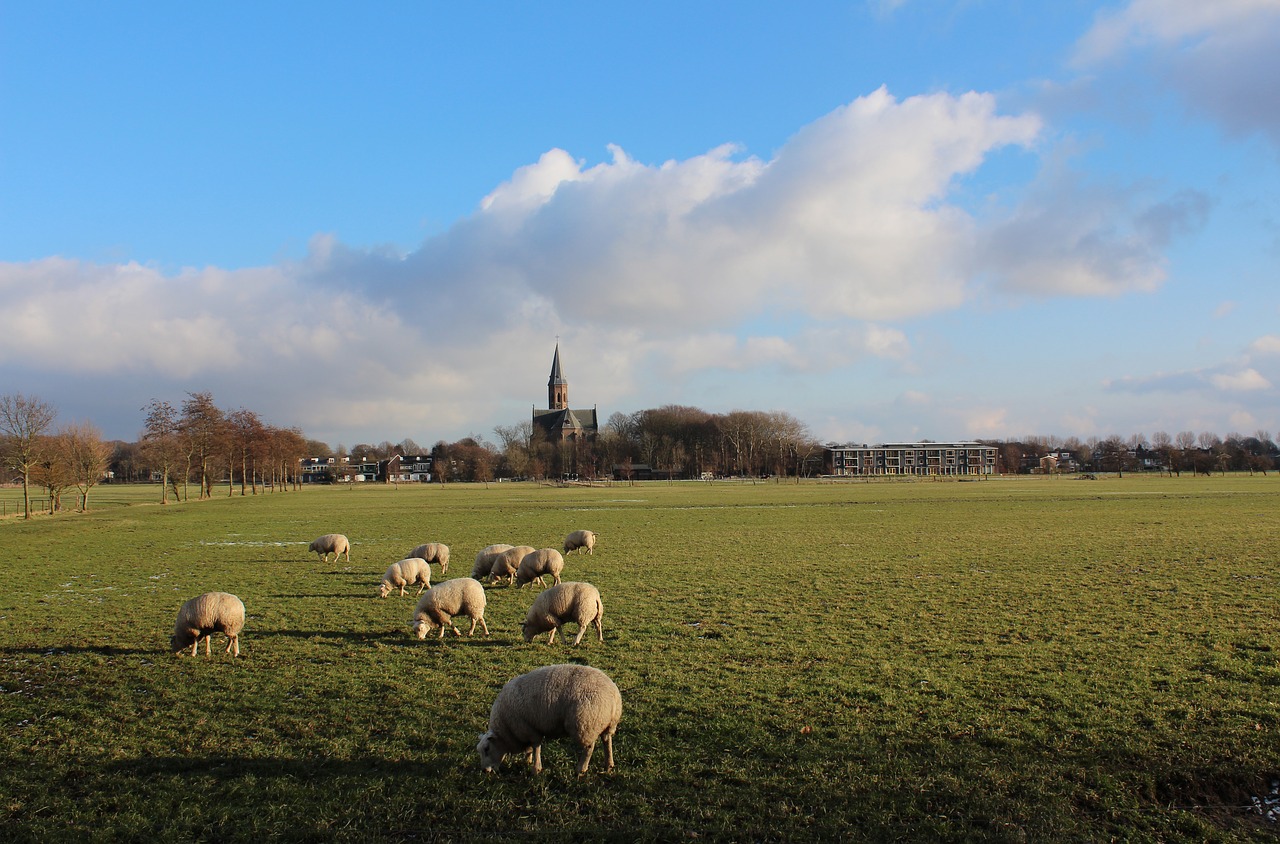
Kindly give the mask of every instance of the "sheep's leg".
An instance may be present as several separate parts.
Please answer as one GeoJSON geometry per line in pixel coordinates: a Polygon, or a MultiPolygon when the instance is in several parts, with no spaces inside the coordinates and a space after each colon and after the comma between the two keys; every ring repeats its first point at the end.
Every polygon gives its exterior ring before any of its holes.
{"type": "Polygon", "coordinates": [[[209,634],[204,637],[204,639],[206,646],[206,656],[211,655],[211,642],[212,634],[209,634]]]}
{"type": "Polygon", "coordinates": [[[541,750],[541,743],[533,745],[534,763],[534,769],[535,773],[541,773],[542,769],[541,750]]]}
{"type": "MultiPolygon", "coordinates": [[[[485,636],[490,636],[489,631],[487,625],[482,615],[477,620],[481,627],[485,636]]],[[[473,627],[474,630],[474,624],[473,627]]]]}
{"type": "Polygon", "coordinates": [[[548,641],[548,645],[553,645],[557,633],[560,632],[560,628],[558,624],[551,630],[548,641]]]}
{"type": "Polygon", "coordinates": [[[594,739],[591,743],[584,745],[580,745],[578,756],[578,775],[584,775],[588,770],[590,760],[593,752],[594,744],[594,739]]]}
{"type": "Polygon", "coordinates": [[[194,657],[198,655],[199,636],[197,635],[192,647],[192,656],[194,657]]]}
{"type": "Polygon", "coordinates": [[[602,619],[600,615],[597,615],[593,622],[592,622],[596,628],[598,633],[599,641],[603,642],[602,619]]]}
{"type": "Polygon", "coordinates": [[[472,617],[471,621],[471,625],[466,635],[469,637],[471,637],[477,625],[477,621],[475,617],[472,617]]]}
{"type": "Polygon", "coordinates": [[[572,644],[576,646],[580,643],[587,628],[587,625],[579,621],[577,634],[572,644]]]}
{"type": "Polygon", "coordinates": [[[605,732],[602,737],[606,752],[606,770],[611,772],[614,767],[614,759],[612,745],[613,732],[605,732]]]}
{"type": "MultiPolygon", "coordinates": [[[[454,621],[450,620],[450,626],[455,636],[456,637],[460,637],[461,633],[453,622],[454,621]]],[[[442,630],[443,633],[443,627],[442,630]]]]}

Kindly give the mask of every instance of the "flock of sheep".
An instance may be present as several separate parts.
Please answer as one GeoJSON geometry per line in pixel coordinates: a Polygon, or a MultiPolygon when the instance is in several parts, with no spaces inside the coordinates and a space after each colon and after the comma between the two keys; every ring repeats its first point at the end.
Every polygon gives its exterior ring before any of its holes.
{"type": "MultiPolygon", "coordinates": [[[[603,643],[603,605],[598,589],[590,583],[561,580],[565,557],[556,549],[491,544],[477,554],[471,576],[446,580],[431,587],[431,562],[439,565],[442,574],[448,571],[450,548],[442,543],[424,543],[387,569],[377,592],[381,598],[418,584],[412,630],[422,640],[435,627],[443,639],[446,626],[461,635],[452,619],[459,616],[471,618],[470,637],[478,624],[486,637],[484,579],[520,586],[549,577],[553,583],[533,600],[522,626],[523,639],[527,642],[550,630],[549,645],[567,622],[579,626],[573,644],[578,646],[590,624],[603,643]]],[[[586,774],[597,738],[604,742],[607,771],[614,769],[612,742],[623,706],[618,688],[604,672],[589,666],[567,664],[544,666],[511,679],[502,687],[491,708],[488,729],[476,745],[484,771],[493,772],[507,754],[524,751],[537,773],[542,771],[541,746],[545,738],[570,737],[578,744],[578,774],[586,774]]],[[[209,655],[213,633],[224,633],[228,640],[226,652],[239,657],[238,637],[245,623],[245,606],[239,598],[226,592],[209,592],[185,602],[179,611],[170,645],[176,654],[190,648],[194,657],[203,638],[209,655]]],[[[330,555],[350,561],[350,541],[343,534],[326,534],[311,542],[308,548],[326,562],[330,555]]],[[[595,532],[576,529],[565,538],[563,554],[585,550],[592,555],[596,542],[595,532]]]]}

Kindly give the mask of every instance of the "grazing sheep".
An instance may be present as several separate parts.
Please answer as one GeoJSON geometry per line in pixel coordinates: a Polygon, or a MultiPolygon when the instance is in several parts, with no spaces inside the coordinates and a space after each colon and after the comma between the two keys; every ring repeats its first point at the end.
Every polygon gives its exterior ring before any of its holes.
{"type": "Polygon", "coordinates": [[[232,652],[236,658],[239,654],[238,637],[244,625],[245,609],[241,600],[234,595],[223,592],[209,592],[185,602],[179,610],[171,640],[171,647],[176,654],[182,652],[191,645],[193,658],[197,653],[199,641],[203,638],[206,644],[206,655],[210,655],[211,647],[210,643],[213,632],[223,632],[228,638],[227,652],[232,652]]]}
{"type": "Polygon", "coordinates": [[[319,553],[322,562],[327,562],[328,553],[333,553],[335,563],[340,555],[345,556],[346,561],[349,562],[350,543],[347,537],[341,534],[326,534],[312,541],[309,546],[309,551],[319,553]]]}
{"type": "Polygon", "coordinates": [[[553,548],[543,548],[525,555],[518,566],[515,576],[515,585],[520,586],[535,580],[541,585],[545,585],[543,576],[549,574],[556,585],[562,581],[560,575],[563,569],[564,561],[560,552],[553,548]]]}
{"type": "Polygon", "coordinates": [[[386,570],[379,589],[380,598],[386,598],[392,590],[398,587],[402,598],[405,594],[405,587],[416,583],[420,585],[415,597],[422,594],[423,590],[430,587],[430,566],[427,561],[415,556],[394,563],[386,570]]]}
{"type": "Polygon", "coordinates": [[[499,578],[505,578],[509,584],[513,582],[520,563],[526,555],[537,550],[530,546],[514,546],[497,554],[493,557],[489,573],[490,581],[496,583],[499,578]]]}
{"type": "Polygon", "coordinates": [[[579,626],[573,645],[577,646],[582,639],[588,624],[594,624],[601,642],[603,638],[602,626],[603,608],[601,597],[596,587],[586,582],[563,582],[549,588],[536,597],[529,609],[522,630],[525,642],[532,642],[534,637],[543,632],[550,630],[548,645],[553,644],[556,635],[566,623],[573,622],[579,626]]]}
{"type": "Polygon", "coordinates": [[[498,694],[491,708],[487,732],[481,735],[477,746],[482,770],[493,773],[507,754],[523,751],[532,758],[535,774],[542,771],[541,746],[546,738],[570,737],[578,744],[577,758],[579,775],[586,774],[597,738],[602,739],[606,753],[606,772],[614,769],[612,741],[622,714],[622,699],[616,684],[601,670],[586,665],[565,664],[541,667],[509,680],[498,694]]]}
{"type": "Polygon", "coordinates": [[[585,548],[590,556],[593,552],[594,546],[596,542],[597,535],[593,532],[588,530],[575,530],[566,536],[564,543],[564,553],[567,554],[575,550],[580,551],[585,548]]]}
{"type": "Polygon", "coordinates": [[[406,557],[413,558],[420,558],[429,563],[434,562],[438,563],[442,574],[446,573],[448,569],[450,550],[448,546],[441,543],[434,542],[420,545],[413,549],[406,557]]]}
{"type": "Polygon", "coordinates": [[[477,553],[471,576],[474,579],[479,580],[489,575],[495,556],[513,547],[507,544],[494,544],[486,547],[477,553]]]}
{"type": "Polygon", "coordinates": [[[472,623],[467,635],[472,636],[478,622],[486,636],[490,635],[483,617],[486,604],[484,588],[477,580],[470,578],[457,578],[442,582],[423,593],[417,604],[412,628],[419,639],[425,639],[428,632],[436,625],[441,629],[438,638],[443,638],[446,624],[452,628],[456,637],[461,635],[451,618],[460,615],[470,616],[472,623]]]}

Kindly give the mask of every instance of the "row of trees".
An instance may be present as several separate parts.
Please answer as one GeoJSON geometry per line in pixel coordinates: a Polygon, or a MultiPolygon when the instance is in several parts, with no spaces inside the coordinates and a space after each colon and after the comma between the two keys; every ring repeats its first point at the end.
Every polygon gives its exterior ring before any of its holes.
{"type": "MultiPolygon", "coordinates": [[[[1016,440],[993,442],[1000,448],[1003,471],[1028,470],[1039,465],[1042,458],[1052,454],[1067,454],[1069,463],[1082,470],[1122,473],[1126,471],[1157,470],[1179,477],[1183,471],[1198,474],[1230,471],[1267,472],[1276,468],[1280,459],[1280,449],[1268,431],[1260,430],[1251,435],[1232,432],[1223,438],[1212,432],[1181,431],[1173,435],[1159,430],[1149,438],[1140,433],[1126,438],[1116,435],[1101,439],[1095,437],[1087,439],[1031,436],[1016,440]]],[[[1060,469],[1073,468],[1060,465],[1060,469]]]]}
{"type": "Polygon", "coordinates": [[[55,429],[56,409],[46,401],[18,394],[0,396],[0,451],[5,468],[21,478],[25,518],[31,518],[31,489],[36,488],[47,492],[52,510],[61,509],[62,495],[74,486],[80,492],[79,509],[87,512],[90,492],[105,476],[112,452],[111,445],[103,441],[100,431],[88,423],[71,423],[55,429]]]}
{"type": "Polygon", "coordinates": [[[552,443],[530,421],[494,428],[499,442],[493,445],[473,436],[454,443],[438,443],[432,451],[434,468],[460,480],[484,480],[483,475],[506,477],[612,476],[615,472],[627,480],[633,477],[693,478],[708,476],[803,476],[820,470],[822,447],[804,424],[789,413],[735,410],[721,415],[690,406],[669,405],[658,408],[611,415],[595,438],[552,443]]]}
{"type": "MultiPolygon", "coordinates": [[[[157,398],[143,408],[144,426],[138,442],[104,442],[100,432],[88,422],[55,426],[56,408],[40,399],[19,394],[0,396],[0,456],[11,478],[22,483],[25,515],[30,518],[32,490],[43,490],[53,509],[60,509],[63,493],[74,487],[79,491],[79,509],[87,510],[91,489],[109,475],[125,481],[159,480],[161,502],[187,498],[193,484],[200,499],[213,496],[215,482],[226,481],[228,495],[297,488],[301,457],[329,457],[335,453],[326,443],[307,439],[299,429],[270,426],[250,409],[221,410],[208,392],[191,393],[177,406],[157,398]]],[[[804,424],[789,413],[735,410],[721,415],[690,406],[671,405],[611,416],[597,436],[553,444],[529,421],[495,428],[496,444],[474,435],[452,443],[441,441],[430,449],[434,476],[441,481],[486,481],[503,477],[603,476],[685,478],[712,476],[804,476],[821,472],[823,448],[804,424]]],[[[1067,455],[1065,469],[1116,472],[1157,469],[1174,474],[1237,471],[1266,472],[1277,467],[1280,451],[1269,432],[1259,430],[1252,435],[1184,432],[1086,439],[1032,436],[1014,440],[986,441],[1000,449],[1000,472],[1037,470],[1047,455],[1067,455]]],[[[371,460],[428,452],[409,438],[398,443],[358,444],[349,451],[339,444],[336,455],[371,460]]]]}
{"type": "Polygon", "coordinates": [[[43,491],[53,511],[61,509],[63,493],[74,486],[80,490],[79,510],[87,510],[90,490],[108,476],[127,481],[160,480],[160,503],[188,498],[191,484],[196,484],[199,498],[212,497],[215,481],[226,480],[229,496],[238,488],[241,495],[286,489],[299,481],[300,459],[325,444],[307,440],[297,428],[280,428],[264,423],[258,414],[247,409],[225,410],[218,407],[209,392],[190,393],[179,406],[157,399],[146,405],[144,427],[138,442],[104,441],[99,430],[89,423],[72,423],[55,428],[57,409],[47,402],[20,394],[0,396],[0,456],[10,477],[23,485],[25,517],[30,518],[32,489],[43,491]]]}
{"type": "Polygon", "coordinates": [[[169,494],[188,500],[190,484],[195,483],[199,499],[212,497],[214,484],[219,479],[226,479],[228,496],[235,494],[238,480],[239,495],[286,489],[299,483],[300,460],[309,454],[313,446],[297,428],[278,428],[265,423],[256,412],[242,408],[230,411],[218,408],[209,392],[189,393],[179,408],[167,401],[154,399],[143,408],[146,415],[137,451],[161,482],[161,503],[167,503],[169,494]]]}

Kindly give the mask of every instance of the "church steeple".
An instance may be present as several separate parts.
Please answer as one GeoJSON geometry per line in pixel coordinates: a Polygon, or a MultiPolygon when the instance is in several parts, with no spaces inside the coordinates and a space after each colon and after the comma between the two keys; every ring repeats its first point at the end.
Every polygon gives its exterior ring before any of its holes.
{"type": "Polygon", "coordinates": [[[555,349],[548,387],[548,395],[549,409],[556,410],[568,409],[568,381],[563,377],[560,363],[558,341],[555,349]]]}

